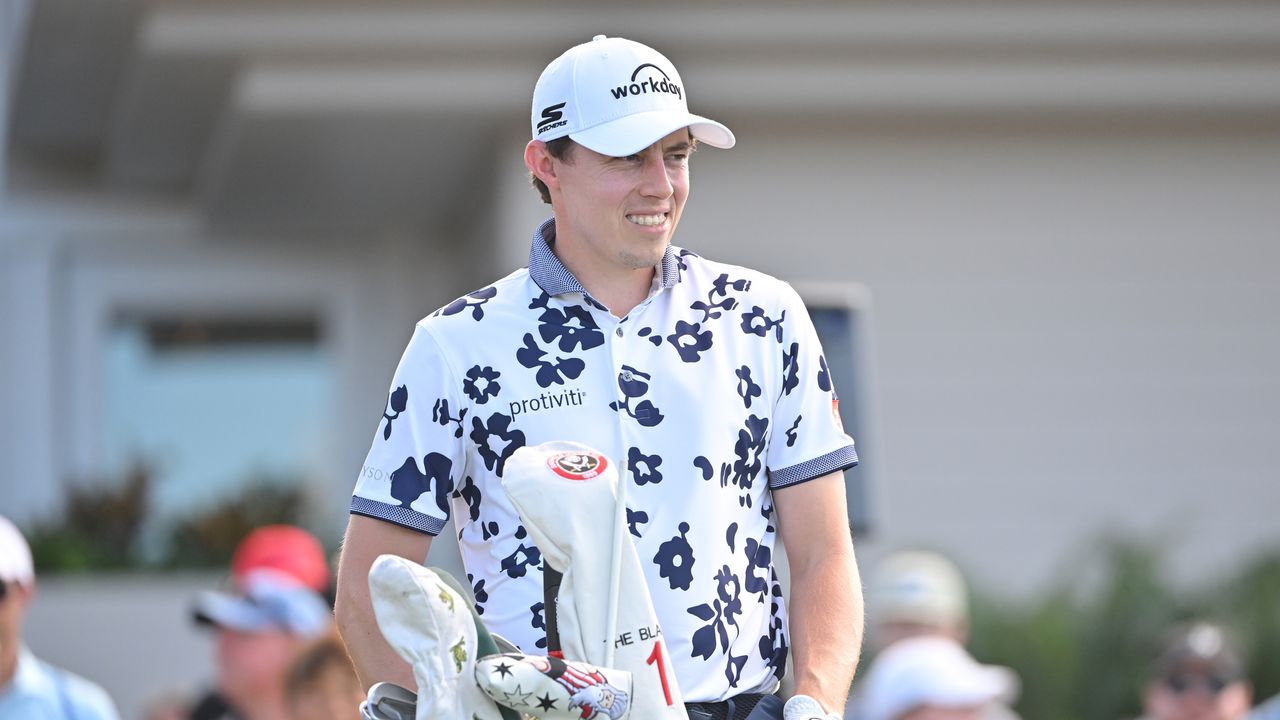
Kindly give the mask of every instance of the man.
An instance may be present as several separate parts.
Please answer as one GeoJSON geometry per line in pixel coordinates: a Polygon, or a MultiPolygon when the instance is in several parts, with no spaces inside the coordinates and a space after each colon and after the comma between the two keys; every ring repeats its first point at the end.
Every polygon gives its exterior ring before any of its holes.
{"type": "Polygon", "coordinates": [[[340,627],[364,684],[387,680],[414,687],[409,670],[384,643],[370,613],[366,574],[376,556],[389,552],[420,562],[451,512],[478,607],[490,629],[533,653],[546,647],[541,558],[500,487],[505,462],[518,447],[568,439],[598,449],[624,470],[628,523],[691,718],[732,710],[741,718],[760,697],[776,688],[789,655],[795,665],[795,693],[815,699],[825,715],[840,712],[858,656],[862,621],[861,596],[846,512],[842,471],[857,462],[852,441],[839,426],[835,396],[819,343],[804,306],[791,287],[756,271],[715,263],[670,245],[689,193],[689,160],[696,142],[728,149],[736,140],[724,125],[688,112],[686,89],[674,66],[657,51],[626,39],[599,37],[569,50],[545,68],[535,87],[526,165],[554,216],[535,230],[529,266],[450,304],[419,323],[392,382],[387,408],[355,491],[339,574],[337,609],[340,627]],[[790,624],[773,563],[776,536],[786,545],[791,575],[790,624]]]}
{"type": "Polygon", "coordinates": [[[967,590],[963,575],[951,561],[939,554],[926,551],[900,551],[888,555],[878,565],[868,589],[868,602],[872,607],[876,621],[870,632],[870,638],[881,650],[898,641],[912,637],[931,636],[946,638],[960,644],[967,643],[969,630],[967,590]]]}
{"type": "Polygon", "coordinates": [[[1018,680],[1004,667],[979,665],[958,643],[944,637],[923,635],[900,640],[881,652],[865,677],[865,690],[860,707],[859,720],[987,720],[992,717],[990,710],[994,703],[1011,700],[1016,692],[1018,680]]]}
{"type": "Polygon", "coordinates": [[[314,537],[297,527],[271,526],[253,531],[238,547],[232,561],[231,589],[227,592],[203,592],[197,597],[193,615],[196,622],[212,627],[216,632],[217,697],[206,699],[193,713],[193,717],[247,720],[286,720],[290,719],[286,682],[290,669],[310,644],[333,630],[332,613],[322,591],[328,586],[329,575],[322,548],[314,537]]]}
{"type": "Polygon", "coordinates": [[[21,621],[35,594],[35,577],[30,549],[20,532],[7,518],[0,516],[0,720],[61,720],[68,717],[83,720],[118,720],[119,714],[108,694],[96,684],[37,659],[22,642],[21,621]]]}
{"type": "Polygon", "coordinates": [[[936,553],[924,551],[902,551],[889,554],[877,567],[868,588],[868,604],[876,621],[869,634],[878,651],[845,715],[850,720],[889,720],[895,718],[918,720],[960,720],[965,717],[986,720],[1016,720],[1016,715],[1005,705],[1016,698],[1020,684],[1016,675],[1007,668],[979,665],[964,648],[969,632],[968,596],[963,575],[951,561],[936,553]]]}
{"type": "Polygon", "coordinates": [[[1241,654],[1223,627],[1204,622],[1194,622],[1173,628],[1152,668],[1151,676],[1144,690],[1143,701],[1146,720],[1240,720],[1249,714],[1253,688],[1248,680],[1241,654]]]}

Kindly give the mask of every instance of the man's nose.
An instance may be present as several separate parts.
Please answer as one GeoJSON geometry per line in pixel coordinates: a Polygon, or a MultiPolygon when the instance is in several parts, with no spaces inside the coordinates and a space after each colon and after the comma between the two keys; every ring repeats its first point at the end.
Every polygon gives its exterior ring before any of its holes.
{"type": "Polygon", "coordinates": [[[670,197],[673,193],[673,186],[662,153],[652,152],[644,155],[642,170],[643,174],[642,183],[640,189],[645,196],[663,198],[670,197]]]}

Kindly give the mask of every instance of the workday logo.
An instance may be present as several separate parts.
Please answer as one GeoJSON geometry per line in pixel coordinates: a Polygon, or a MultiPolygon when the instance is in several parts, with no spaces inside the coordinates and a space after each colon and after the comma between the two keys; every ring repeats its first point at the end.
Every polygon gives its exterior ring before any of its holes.
{"type": "Polygon", "coordinates": [[[557,104],[549,106],[543,109],[540,120],[537,127],[537,133],[540,134],[549,130],[567,125],[567,121],[563,119],[563,109],[567,103],[562,102],[557,104]]]}
{"type": "Polygon", "coordinates": [[[678,99],[683,99],[682,89],[677,83],[673,82],[665,72],[653,63],[644,63],[637,67],[631,75],[630,82],[610,89],[614,99],[620,99],[655,93],[667,93],[675,95],[678,99]],[[649,68],[649,73],[643,72],[649,68]]]}

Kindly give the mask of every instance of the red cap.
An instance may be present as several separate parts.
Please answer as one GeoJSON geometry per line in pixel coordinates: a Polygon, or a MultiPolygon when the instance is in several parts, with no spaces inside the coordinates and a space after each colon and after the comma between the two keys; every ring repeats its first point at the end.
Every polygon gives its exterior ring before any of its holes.
{"type": "Polygon", "coordinates": [[[238,585],[248,572],[261,569],[272,569],[292,577],[304,585],[321,593],[326,591],[330,582],[330,571],[322,545],[313,535],[298,527],[287,525],[271,525],[258,528],[249,533],[239,544],[232,559],[232,574],[238,585]]]}

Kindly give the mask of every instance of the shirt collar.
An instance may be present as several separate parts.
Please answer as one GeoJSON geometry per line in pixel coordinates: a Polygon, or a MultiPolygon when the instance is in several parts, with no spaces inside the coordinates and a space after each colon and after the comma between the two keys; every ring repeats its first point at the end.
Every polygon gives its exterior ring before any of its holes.
{"type": "Polygon", "coordinates": [[[23,644],[18,648],[17,661],[14,675],[8,687],[0,687],[0,693],[6,694],[10,692],[21,694],[27,694],[36,693],[48,679],[40,671],[39,663],[28,648],[23,644]]]}
{"type": "MultiPolygon", "coordinates": [[[[540,224],[533,234],[529,262],[530,276],[543,291],[552,296],[573,292],[586,293],[585,289],[567,268],[561,263],[552,250],[556,233],[555,218],[552,217],[540,224]]],[[[669,244],[660,263],[661,280],[659,286],[663,289],[672,289],[681,279],[677,249],[669,244]]]]}

